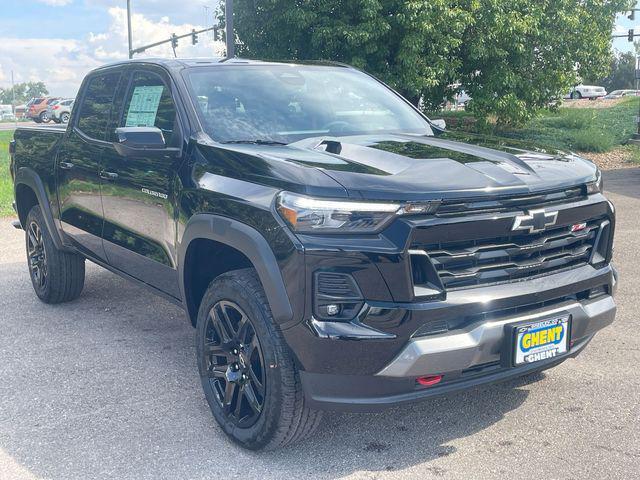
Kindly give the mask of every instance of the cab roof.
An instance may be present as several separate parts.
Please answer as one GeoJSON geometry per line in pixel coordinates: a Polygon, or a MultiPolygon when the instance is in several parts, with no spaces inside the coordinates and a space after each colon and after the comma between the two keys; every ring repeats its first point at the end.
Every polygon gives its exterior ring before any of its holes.
{"type": "Polygon", "coordinates": [[[301,65],[334,66],[351,68],[347,65],[336,62],[324,61],[271,61],[237,58],[209,57],[203,57],[201,58],[139,58],[115,62],[99,67],[95,70],[123,65],[134,64],[158,65],[170,70],[180,70],[186,68],[211,66],[246,65],[301,65]]]}

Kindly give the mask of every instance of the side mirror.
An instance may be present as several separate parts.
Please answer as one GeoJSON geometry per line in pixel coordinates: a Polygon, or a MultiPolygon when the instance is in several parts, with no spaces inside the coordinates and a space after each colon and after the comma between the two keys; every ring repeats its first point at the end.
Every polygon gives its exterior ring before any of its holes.
{"type": "Polygon", "coordinates": [[[118,144],[133,149],[148,150],[146,149],[154,150],[166,148],[166,143],[162,131],[156,127],[122,127],[116,129],[116,135],[118,140],[118,144]]]}
{"type": "Polygon", "coordinates": [[[432,126],[434,126],[438,129],[444,131],[446,128],[446,121],[443,119],[436,119],[431,121],[432,126]]]}

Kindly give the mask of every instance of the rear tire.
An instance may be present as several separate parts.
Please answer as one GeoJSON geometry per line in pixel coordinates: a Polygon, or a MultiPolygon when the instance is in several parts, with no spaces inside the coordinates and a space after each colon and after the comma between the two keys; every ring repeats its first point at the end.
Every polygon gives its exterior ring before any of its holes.
{"type": "Polygon", "coordinates": [[[50,118],[47,112],[45,111],[43,111],[39,116],[41,122],[45,123],[49,123],[50,122],[50,118]]]}
{"type": "Polygon", "coordinates": [[[196,335],[198,367],[205,395],[214,417],[223,430],[232,440],[245,448],[253,450],[272,450],[300,440],[312,434],[319,424],[323,412],[310,409],[306,404],[297,367],[272,315],[265,293],[254,269],[243,269],[224,274],[212,281],[202,300],[198,314],[196,335]]]}
{"type": "Polygon", "coordinates": [[[85,276],[85,259],[80,255],[59,250],[55,246],[46,225],[42,211],[38,204],[31,209],[26,219],[25,234],[28,266],[32,284],[37,296],[45,303],[54,304],[71,301],[79,297],[83,289],[85,276]]]}

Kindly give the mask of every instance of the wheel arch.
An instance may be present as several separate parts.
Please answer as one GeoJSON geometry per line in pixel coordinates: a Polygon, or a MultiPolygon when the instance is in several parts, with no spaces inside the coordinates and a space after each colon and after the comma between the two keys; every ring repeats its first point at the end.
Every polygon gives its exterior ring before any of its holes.
{"type": "Polygon", "coordinates": [[[278,263],[272,250],[264,236],[251,226],[229,218],[211,214],[196,214],[187,223],[178,251],[178,261],[180,289],[185,308],[193,325],[195,325],[200,301],[210,282],[220,274],[233,270],[250,267],[256,270],[276,322],[280,324],[290,321],[294,316],[278,263]],[[210,268],[205,264],[204,274],[195,271],[197,265],[202,269],[201,249],[208,253],[206,257],[209,261],[212,256],[224,259],[210,268]]]}
{"type": "Polygon", "coordinates": [[[20,167],[16,173],[16,177],[14,183],[16,207],[21,225],[25,228],[26,218],[31,208],[37,204],[41,207],[46,226],[56,247],[61,250],[67,250],[56,226],[47,193],[43,183],[38,174],[30,168],[26,167],[20,167]]]}

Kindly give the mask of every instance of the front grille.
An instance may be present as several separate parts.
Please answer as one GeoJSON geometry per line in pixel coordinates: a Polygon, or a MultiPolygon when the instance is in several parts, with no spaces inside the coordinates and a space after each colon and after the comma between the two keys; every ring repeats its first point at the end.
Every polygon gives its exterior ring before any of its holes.
{"type": "Polygon", "coordinates": [[[441,217],[450,217],[467,216],[471,214],[492,213],[515,211],[526,209],[530,210],[537,208],[547,207],[572,201],[582,200],[586,198],[586,189],[582,187],[575,187],[568,189],[537,194],[504,196],[496,198],[489,198],[445,201],[438,207],[436,216],[441,217]]]}
{"type": "Polygon", "coordinates": [[[588,263],[597,237],[600,220],[591,220],[582,231],[571,232],[571,226],[550,228],[543,232],[530,234],[520,232],[506,236],[466,241],[445,242],[423,246],[429,256],[442,283],[446,289],[460,288],[492,283],[507,282],[560,270],[577,267],[588,263]]]}

